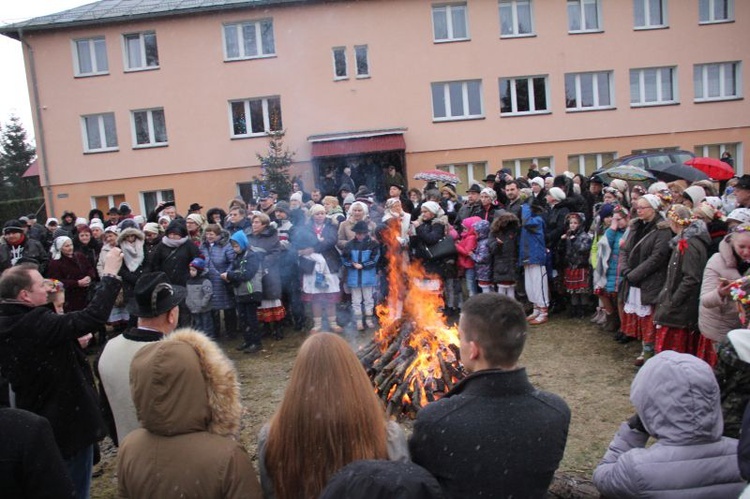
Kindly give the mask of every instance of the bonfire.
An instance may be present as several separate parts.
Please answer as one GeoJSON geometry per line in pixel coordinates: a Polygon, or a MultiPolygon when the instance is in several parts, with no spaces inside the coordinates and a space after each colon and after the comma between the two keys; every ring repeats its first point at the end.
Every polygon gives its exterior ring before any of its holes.
{"type": "Polygon", "coordinates": [[[415,261],[410,262],[401,250],[397,238],[399,231],[397,226],[393,224],[384,229],[381,235],[387,249],[385,255],[388,260],[388,299],[375,308],[380,326],[369,343],[359,350],[358,356],[373,382],[377,394],[386,403],[387,414],[413,418],[422,406],[441,397],[466,375],[460,361],[458,330],[455,326],[448,326],[442,311],[444,304],[441,292],[429,284],[434,283],[434,277],[429,275],[420,263],[415,261]]]}

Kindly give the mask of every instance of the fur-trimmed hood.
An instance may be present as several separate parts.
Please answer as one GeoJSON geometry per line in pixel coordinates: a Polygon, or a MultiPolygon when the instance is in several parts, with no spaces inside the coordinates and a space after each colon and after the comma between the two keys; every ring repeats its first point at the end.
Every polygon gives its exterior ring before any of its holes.
{"type": "Polygon", "coordinates": [[[508,211],[504,211],[499,214],[493,221],[491,225],[491,231],[493,234],[497,234],[504,230],[516,230],[520,227],[520,222],[517,216],[513,213],[508,211]]]}
{"type": "Polygon", "coordinates": [[[120,232],[117,239],[118,244],[121,244],[127,237],[131,235],[135,235],[139,240],[143,241],[145,238],[144,233],[140,230],[136,228],[127,228],[120,232]]]}
{"type": "Polygon", "coordinates": [[[164,436],[170,436],[203,431],[223,436],[238,436],[242,409],[237,373],[231,361],[216,344],[199,331],[187,328],[178,330],[159,341],[142,348],[133,359],[130,370],[130,385],[139,422],[148,432],[164,436]]]}

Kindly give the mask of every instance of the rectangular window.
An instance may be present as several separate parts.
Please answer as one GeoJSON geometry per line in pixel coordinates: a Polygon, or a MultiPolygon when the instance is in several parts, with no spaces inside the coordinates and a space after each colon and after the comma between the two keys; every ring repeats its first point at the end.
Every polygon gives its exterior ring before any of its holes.
{"type": "Polygon", "coordinates": [[[169,201],[175,201],[174,191],[171,189],[165,189],[167,190],[145,191],[141,192],[142,206],[143,210],[140,213],[149,213],[153,211],[159,203],[169,201]]]}
{"type": "Polygon", "coordinates": [[[736,172],[738,165],[741,169],[742,161],[742,143],[726,143],[722,144],[699,145],[694,147],[694,152],[697,157],[710,157],[720,159],[733,166],[736,172]]]}
{"type": "Polygon", "coordinates": [[[434,38],[434,42],[442,42],[468,40],[469,38],[467,11],[466,2],[460,4],[438,5],[432,7],[432,14],[434,38]]]}
{"type": "Polygon", "coordinates": [[[263,19],[265,20],[249,21],[239,23],[225,24],[223,29],[225,53],[225,60],[238,60],[274,56],[275,54],[275,45],[272,19],[263,19]]]}
{"type": "Polygon", "coordinates": [[[155,32],[143,32],[123,35],[125,54],[125,62],[126,70],[136,70],[153,69],[159,67],[157,41],[155,32]]]}
{"type": "Polygon", "coordinates": [[[100,114],[88,115],[81,118],[82,123],[84,152],[102,152],[118,150],[118,145],[114,113],[102,113],[100,114]]]}
{"type": "Polygon", "coordinates": [[[600,13],[601,11],[600,0],[567,0],[568,24],[568,30],[570,33],[593,32],[601,31],[600,13]]]}
{"type": "Polygon", "coordinates": [[[540,157],[538,158],[525,158],[505,160],[502,163],[502,168],[506,168],[509,169],[514,177],[525,176],[528,172],[532,163],[536,164],[540,169],[545,167],[549,168],[550,173],[554,173],[553,161],[553,157],[540,157]]]}
{"type": "Polygon", "coordinates": [[[433,117],[434,121],[442,121],[483,117],[483,112],[481,94],[481,80],[470,80],[453,82],[432,83],[433,117]]]}
{"type": "Polygon", "coordinates": [[[677,102],[676,81],[676,68],[673,67],[630,69],[630,81],[631,107],[643,106],[673,104],[677,102]]]}
{"type": "Polygon", "coordinates": [[[579,173],[588,177],[592,175],[593,171],[599,169],[610,161],[616,158],[616,153],[612,152],[607,153],[593,153],[568,156],[568,170],[575,173],[579,173]]]}
{"type": "Polygon", "coordinates": [[[578,73],[569,73],[565,75],[566,107],[569,110],[586,110],[609,109],[614,107],[611,85],[612,73],[607,71],[602,72],[578,73]]]}
{"type": "Polygon", "coordinates": [[[667,25],[666,18],[666,2],[663,0],[633,0],[634,14],[634,27],[638,29],[659,28],[667,25]]]}
{"type": "Polygon", "coordinates": [[[368,52],[368,45],[359,45],[354,47],[355,52],[357,75],[358,78],[370,77],[369,63],[368,52]]]}
{"type": "Polygon", "coordinates": [[[167,145],[167,135],[164,110],[160,108],[146,110],[132,111],[131,116],[132,120],[133,146],[136,147],[167,145]]]}
{"type": "Polygon", "coordinates": [[[89,76],[100,75],[109,73],[107,52],[106,49],[106,42],[104,37],[95,37],[93,38],[73,40],[74,60],[74,66],[75,76],[89,76]]]}
{"type": "Polygon", "coordinates": [[[699,64],[694,66],[694,89],[696,102],[722,100],[735,99],[741,97],[740,90],[741,86],[740,81],[740,62],[725,62],[727,63],[699,64]]]}
{"type": "Polygon", "coordinates": [[[442,165],[437,165],[437,169],[457,175],[461,183],[460,185],[465,185],[469,186],[473,183],[478,183],[483,186],[484,185],[483,181],[489,172],[487,162],[469,162],[471,163],[466,163],[442,165]]]}
{"type": "Polygon", "coordinates": [[[699,0],[699,24],[710,23],[728,22],[734,20],[734,0],[699,0]]]}
{"type": "Polygon", "coordinates": [[[346,47],[336,47],[332,49],[333,55],[334,75],[334,79],[344,79],[348,78],[348,73],[346,53],[346,47]]]}
{"type": "Polygon", "coordinates": [[[531,0],[499,0],[499,8],[501,32],[501,37],[509,37],[528,36],[533,34],[533,25],[532,4],[531,0]]]}
{"type": "Polygon", "coordinates": [[[549,111],[548,104],[548,94],[547,75],[543,76],[520,77],[514,78],[502,78],[499,80],[500,84],[501,115],[519,115],[526,114],[545,113],[549,111]]]}
{"type": "Polygon", "coordinates": [[[268,131],[278,131],[283,128],[281,115],[280,98],[277,97],[264,98],[230,101],[231,137],[236,138],[259,136],[265,135],[268,131]]]}

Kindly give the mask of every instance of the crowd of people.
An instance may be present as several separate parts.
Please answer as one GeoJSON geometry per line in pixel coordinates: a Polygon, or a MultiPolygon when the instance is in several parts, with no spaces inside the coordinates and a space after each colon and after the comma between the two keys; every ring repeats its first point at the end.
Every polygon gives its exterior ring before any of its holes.
{"type": "Polygon", "coordinates": [[[691,490],[708,497],[728,497],[743,490],[740,466],[748,456],[737,450],[750,389],[750,331],[743,329],[750,306],[750,174],[721,185],[708,181],[638,182],[566,173],[554,176],[533,166],[525,176],[514,179],[506,169],[468,186],[463,196],[452,183],[407,190],[402,176],[389,167],[387,198],[380,198],[367,187],[332,179],[308,194],[296,178],[288,201],[271,190],[255,200],[231,199],[226,207],[205,208],[194,202],[182,216],[173,202],[160,203],[151,213],[136,216],[127,202],[84,218],[67,211],[38,225],[32,215],[6,221],[0,246],[0,371],[9,384],[7,405],[46,417],[66,469],[57,485],[86,498],[97,441],[107,432],[119,446],[118,483],[122,497],[355,497],[351,481],[370,476],[364,497],[543,497],[564,453],[571,411],[561,397],[535,389],[518,363],[529,327],[542,325],[563,313],[576,320],[588,318],[619,343],[641,342],[631,397],[638,413],[621,427],[593,477],[598,488],[610,497],[634,497],[647,491],[691,490]],[[399,426],[388,421],[361,365],[342,335],[377,327],[375,305],[407,290],[386,283],[389,265],[419,263],[424,270],[419,285],[443,296],[445,321],[458,323],[463,364],[470,374],[443,398],[421,409],[409,441],[399,426]],[[280,339],[289,327],[308,332],[278,411],[259,434],[260,481],[237,438],[242,410],[236,373],[216,339],[241,337],[236,349],[249,354],[261,351],[266,338],[280,339]],[[94,341],[104,346],[95,368],[99,394],[83,350],[94,341]],[[653,462],[677,471],[671,481],[655,468],[645,477],[638,467],[653,462]],[[660,450],[662,446],[686,447],[684,456],[660,450]],[[174,463],[155,474],[150,462],[174,463]],[[404,463],[400,468],[382,467],[383,459],[404,463]],[[695,469],[687,473],[678,463],[689,459],[695,469]],[[650,435],[660,442],[645,450],[650,435]]]}

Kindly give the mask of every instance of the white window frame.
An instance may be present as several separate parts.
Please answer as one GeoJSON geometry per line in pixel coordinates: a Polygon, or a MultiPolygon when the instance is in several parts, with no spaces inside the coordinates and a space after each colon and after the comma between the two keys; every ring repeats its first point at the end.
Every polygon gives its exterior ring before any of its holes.
{"type": "MultiPolygon", "coordinates": [[[[615,109],[615,99],[613,83],[613,71],[595,71],[593,72],[566,73],[565,78],[570,75],[575,76],[575,92],[576,106],[574,107],[566,107],[566,112],[580,112],[602,110],[615,109]],[[592,79],[592,93],[595,103],[591,106],[585,106],[581,105],[581,75],[595,75],[592,79]],[[610,103],[603,105],[599,103],[599,99],[598,84],[599,80],[598,75],[607,74],[609,98],[610,103]]],[[[566,89],[566,99],[567,97],[567,87],[566,89]]]]}
{"type": "Polygon", "coordinates": [[[734,0],[698,0],[699,18],[699,25],[708,24],[713,24],[731,22],[735,21],[734,12],[734,0]],[[715,7],[718,2],[722,3],[726,6],[727,16],[726,18],[717,18],[714,16],[715,12],[715,7]],[[706,19],[701,18],[703,10],[707,10],[708,18],[706,19]]]}
{"type": "Polygon", "coordinates": [[[483,184],[486,177],[489,173],[489,161],[475,161],[473,162],[469,162],[449,164],[437,165],[436,168],[437,169],[451,173],[455,175],[459,175],[456,172],[457,168],[461,168],[465,167],[467,172],[467,179],[468,185],[475,183],[483,184]],[[473,176],[475,166],[484,166],[484,173],[481,174],[481,178],[478,179],[473,176]]]}
{"type": "Polygon", "coordinates": [[[143,32],[124,33],[122,36],[123,49],[124,71],[129,72],[155,70],[160,68],[160,65],[158,53],[158,39],[155,31],[141,31],[143,32]],[[129,48],[128,39],[137,35],[139,43],[139,55],[143,64],[142,66],[132,67],[130,65],[129,48]],[[145,35],[153,35],[156,43],[157,57],[157,64],[149,66],[147,61],[145,35]]]}
{"type": "Polygon", "coordinates": [[[433,5],[431,12],[431,20],[433,24],[433,41],[436,43],[443,43],[461,41],[466,41],[471,39],[468,16],[468,6],[466,2],[461,3],[446,3],[433,5]],[[458,37],[454,35],[453,18],[451,14],[453,9],[463,9],[464,11],[466,37],[458,37]],[[443,12],[446,19],[447,34],[446,38],[437,38],[435,28],[435,14],[438,12],[443,12]]]}
{"type": "Polygon", "coordinates": [[[603,31],[602,22],[602,9],[601,0],[567,0],[566,9],[568,17],[568,33],[574,34],[583,33],[597,33],[603,31]],[[585,6],[588,3],[592,3],[596,5],[596,28],[586,28],[587,20],[587,16],[585,6]],[[580,29],[572,29],[569,8],[571,4],[578,4],[579,8],[580,16],[578,20],[580,24],[580,29]]]}
{"type": "Polygon", "coordinates": [[[163,147],[168,145],[168,135],[166,129],[166,119],[163,108],[152,108],[148,109],[144,109],[132,110],[130,114],[131,118],[132,147],[137,149],[142,148],[163,147]],[[138,144],[138,139],[136,125],[136,113],[146,113],[149,139],[149,142],[142,144],[138,144]],[[160,112],[163,114],[165,132],[167,140],[161,142],[157,142],[155,134],[154,118],[153,116],[154,112],[160,112]]]}
{"type": "Polygon", "coordinates": [[[638,77],[638,94],[634,96],[632,86],[630,100],[631,107],[644,107],[670,105],[679,103],[678,92],[678,86],[677,68],[673,66],[667,66],[663,67],[643,68],[635,68],[630,70],[630,80],[636,73],[638,77]],[[646,91],[646,71],[656,70],[656,101],[645,101],[646,91]],[[662,94],[663,87],[662,83],[663,75],[663,70],[669,70],[671,77],[671,83],[672,99],[665,99],[662,94]]]}
{"type": "Polygon", "coordinates": [[[536,36],[535,29],[534,17],[533,0],[499,0],[498,5],[500,28],[500,38],[516,38],[536,36]],[[519,9],[519,5],[528,5],[530,24],[531,24],[529,33],[519,33],[519,18],[518,13],[519,9]],[[503,33],[503,5],[509,5],[511,9],[511,20],[512,33],[503,33]]]}
{"type": "Polygon", "coordinates": [[[225,61],[231,61],[246,60],[275,57],[276,55],[276,43],[274,27],[272,18],[263,18],[265,19],[249,20],[237,22],[225,23],[222,26],[222,42],[225,61]],[[255,30],[256,46],[259,50],[257,54],[245,54],[245,48],[243,26],[255,25],[255,30]],[[228,48],[227,29],[234,28],[237,39],[238,56],[230,56],[228,48]],[[267,47],[263,46],[262,25],[268,22],[271,24],[271,34],[273,46],[271,52],[266,52],[267,47]]]}
{"type": "Polygon", "coordinates": [[[332,47],[332,55],[333,73],[335,81],[346,80],[349,78],[348,64],[348,60],[346,51],[346,47],[342,46],[337,47],[332,47]],[[337,54],[341,54],[343,61],[344,75],[338,75],[337,60],[337,54]]]}
{"type": "Polygon", "coordinates": [[[634,29],[639,30],[658,29],[668,27],[667,10],[667,0],[633,0],[634,18],[634,29]],[[651,6],[654,2],[658,2],[662,19],[662,23],[657,23],[651,20],[651,6]],[[642,26],[637,24],[636,11],[636,5],[641,5],[644,17],[642,26]]]}
{"type": "Polygon", "coordinates": [[[433,122],[454,121],[463,120],[480,119],[485,117],[482,95],[482,79],[476,79],[474,80],[466,80],[443,82],[433,82],[431,85],[431,96],[434,102],[434,94],[436,90],[436,86],[442,86],[443,99],[446,115],[445,117],[436,117],[434,106],[432,112],[433,118],[433,122]],[[458,115],[452,114],[450,98],[450,84],[461,84],[462,98],[462,105],[464,109],[464,114],[458,115]],[[480,114],[467,114],[469,112],[469,83],[475,83],[479,83],[479,88],[478,93],[480,110],[480,114]]]}
{"type": "Polygon", "coordinates": [[[368,45],[355,45],[354,48],[355,60],[356,78],[361,79],[370,78],[371,74],[370,73],[369,48],[368,45]],[[364,62],[366,66],[367,70],[365,73],[360,73],[360,63],[361,57],[364,57],[364,62]]]}
{"type": "Polygon", "coordinates": [[[503,168],[507,168],[508,163],[512,164],[512,170],[514,173],[514,178],[525,176],[526,172],[524,169],[526,167],[525,162],[532,163],[536,163],[541,169],[548,161],[549,163],[550,174],[554,175],[555,169],[555,164],[553,155],[546,157],[516,158],[513,159],[503,160],[501,166],[503,168]]]}
{"type": "Polygon", "coordinates": [[[694,102],[710,102],[728,100],[734,100],[742,98],[742,66],[740,62],[734,61],[730,62],[695,64],[693,71],[694,93],[694,102]],[[721,92],[719,96],[711,97],[706,97],[706,89],[709,88],[709,68],[713,66],[719,66],[719,87],[721,92]],[[725,94],[725,84],[727,80],[726,71],[727,67],[734,67],[735,76],[734,78],[735,94],[725,94]],[[701,73],[701,78],[702,96],[698,95],[699,88],[696,84],[696,71],[700,69],[701,73]]]}
{"type": "Polygon", "coordinates": [[[279,99],[279,109],[281,109],[280,96],[275,96],[262,97],[242,99],[235,99],[228,101],[229,120],[230,138],[235,139],[261,137],[267,136],[271,130],[271,117],[269,109],[269,101],[275,99],[279,99]],[[251,115],[250,110],[250,103],[259,101],[261,102],[262,106],[264,125],[264,132],[252,132],[252,123],[250,120],[251,115]],[[243,103],[246,122],[245,125],[247,134],[234,134],[234,127],[232,103],[243,103]]]}
{"type": "Polygon", "coordinates": [[[155,193],[156,201],[156,205],[163,202],[168,201],[173,201],[176,199],[174,189],[163,189],[144,191],[139,192],[139,200],[141,208],[141,213],[148,213],[149,211],[155,208],[146,206],[145,195],[152,193],[155,193]],[[170,190],[172,194],[171,198],[164,196],[164,192],[170,192],[170,190]]]}
{"type": "Polygon", "coordinates": [[[583,175],[588,175],[591,173],[586,171],[586,158],[593,158],[595,161],[595,170],[601,169],[606,163],[618,157],[617,152],[601,152],[599,153],[592,153],[572,154],[568,156],[568,167],[570,168],[571,160],[575,160],[578,166],[577,171],[573,172],[583,175]],[[611,158],[605,156],[612,156],[611,158]]]}
{"type": "Polygon", "coordinates": [[[550,114],[550,98],[549,79],[548,75],[533,75],[531,76],[507,77],[501,77],[498,81],[500,95],[500,104],[501,116],[519,116],[541,114],[550,114]],[[528,87],[531,91],[529,93],[529,111],[518,111],[517,94],[517,82],[521,80],[526,80],[528,87]],[[535,97],[533,89],[533,81],[541,77],[544,81],[545,91],[546,109],[536,109],[535,97]],[[502,112],[502,99],[503,81],[511,81],[510,89],[511,97],[511,102],[512,112],[502,112]]]}
{"type": "Polygon", "coordinates": [[[74,75],[77,77],[86,77],[108,75],[109,73],[109,64],[106,44],[106,40],[104,36],[96,36],[92,37],[75,39],[71,40],[74,65],[74,75]],[[86,42],[92,67],[92,71],[88,72],[83,72],[81,68],[78,49],[78,44],[82,42],[86,42]],[[103,42],[104,46],[104,51],[105,61],[107,65],[107,69],[100,69],[96,55],[96,42],[103,42]]]}
{"type": "Polygon", "coordinates": [[[111,112],[82,115],[80,120],[81,126],[84,153],[90,153],[111,152],[119,150],[119,144],[117,137],[115,114],[111,112]],[[87,118],[98,120],[96,124],[98,129],[101,147],[89,148],[88,132],[87,123],[87,118]],[[114,146],[107,146],[107,136],[104,121],[104,116],[111,116],[114,124],[114,137],[116,145],[114,146]]]}

